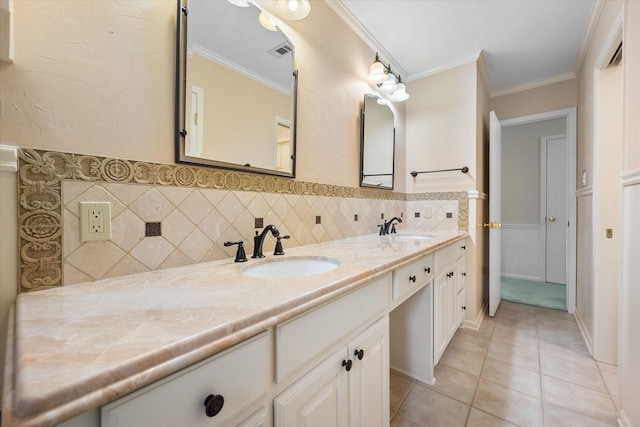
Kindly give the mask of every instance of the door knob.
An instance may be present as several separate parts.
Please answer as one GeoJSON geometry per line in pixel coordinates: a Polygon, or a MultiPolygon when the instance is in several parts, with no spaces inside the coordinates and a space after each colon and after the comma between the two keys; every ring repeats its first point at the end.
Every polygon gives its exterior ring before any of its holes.
{"type": "Polygon", "coordinates": [[[483,227],[493,229],[498,228],[502,228],[502,224],[500,223],[492,222],[488,222],[490,223],[483,223],[483,227]]]}
{"type": "Polygon", "coordinates": [[[553,216],[549,216],[551,217],[548,217],[549,222],[555,222],[556,220],[557,219],[553,216]]]}

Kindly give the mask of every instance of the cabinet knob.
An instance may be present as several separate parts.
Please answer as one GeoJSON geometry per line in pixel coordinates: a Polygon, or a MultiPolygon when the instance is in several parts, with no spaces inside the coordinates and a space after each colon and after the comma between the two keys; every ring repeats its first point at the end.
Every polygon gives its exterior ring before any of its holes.
{"type": "Polygon", "coordinates": [[[216,395],[212,394],[206,397],[204,404],[205,406],[205,412],[208,417],[213,417],[217,415],[222,409],[224,404],[224,399],[222,395],[216,395]]]}
{"type": "Polygon", "coordinates": [[[462,272],[461,275],[466,277],[466,272],[462,272]]]}
{"type": "Polygon", "coordinates": [[[423,270],[427,273],[430,273],[431,271],[430,267],[427,267],[423,270]]]}
{"type": "Polygon", "coordinates": [[[466,310],[466,306],[464,306],[460,307],[464,310],[466,310]]]}
{"type": "Polygon", "coordinates": [[[416,280],[416,276],[414,275],[409,277],[409,281],[414,282],[415,284],[416,280]]]}
{"type": "Polygon", "coordinates": [[[364,356],[364,350],[362,349],[358,350],[357,348],[354,352],[354,356],[358,358],[358,360],[362,360],[364,356]]]}
{"type": "Polygon", "coordinates": [[[461,246],[461,249],[466,250],[466,245],[462,245],[464,246],[461,246]]]}
{"type": "Polygon", "coordinates": [[[453,272],[448,272],[447,275],[447,277],[451,278],[452,276],[453,278],[453,272]]]}
{"type": "Polygon", "coordinates": [[[343,366],[344,366],[347,372],[351,370],[353,362],[351,361],[353,360],[343,360],[342,365],[343,366]]]}

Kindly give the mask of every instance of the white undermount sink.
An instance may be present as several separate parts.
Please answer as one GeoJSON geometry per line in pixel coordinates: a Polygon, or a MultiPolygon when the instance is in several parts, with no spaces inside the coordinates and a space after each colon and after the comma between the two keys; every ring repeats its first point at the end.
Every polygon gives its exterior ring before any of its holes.
{"type": "Polygon", "coordinates": [[[301,257],[299,258],[288,258],[271,260],[245,267],[242,271],[247,276],[258,278],[266,278],[270,279],[304,277],[315,275],[330,271],[335,269],[340,265],[339,261],[331,258],[323,257],[301,257]]]}

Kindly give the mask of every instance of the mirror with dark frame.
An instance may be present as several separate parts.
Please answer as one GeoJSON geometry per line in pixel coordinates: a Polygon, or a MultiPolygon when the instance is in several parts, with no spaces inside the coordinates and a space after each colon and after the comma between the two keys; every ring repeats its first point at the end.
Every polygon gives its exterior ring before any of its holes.
{"type": "Polygon", "coordinates": [[[294,57],[294,45],[277,26],[269,30],[259,22],[261,10],[253,3],[201,0],[178,0],[176,82],[176,162],[194,164],[289,177],[295,177],[297,78],[294,57]]]}
{"type": "Polygon", "coordinates": [[[395,137],[394,113],[384,99],[368,94],[364,96],[364,103],[362,111],[361,153],[360,186],[388,189],[393,189],[394,183],[394,159],[395,137]]]}

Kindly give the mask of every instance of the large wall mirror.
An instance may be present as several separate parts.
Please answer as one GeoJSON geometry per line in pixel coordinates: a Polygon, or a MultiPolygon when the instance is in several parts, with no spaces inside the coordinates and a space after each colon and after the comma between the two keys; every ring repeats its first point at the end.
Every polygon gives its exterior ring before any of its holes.
{"type": "Polygon", "coordinates": [[[244,171],[295,177],[297,76],[294,59],[294,46],[280,29],[274,26],[269,30],[260,23],[261,10],[253,4],[239,1],[178,0],[177,80],[176,91],[176,161],[244,171]]]}
{"type": "Polygon", "coordinates": [[[393,189],[394,177],[394,158],[395,136],[394,116],[393,112],[385,100],[374,95],[365,95],[362,113],[361,160],[360,185],[364,187],[371,187],[393,189]]]}

